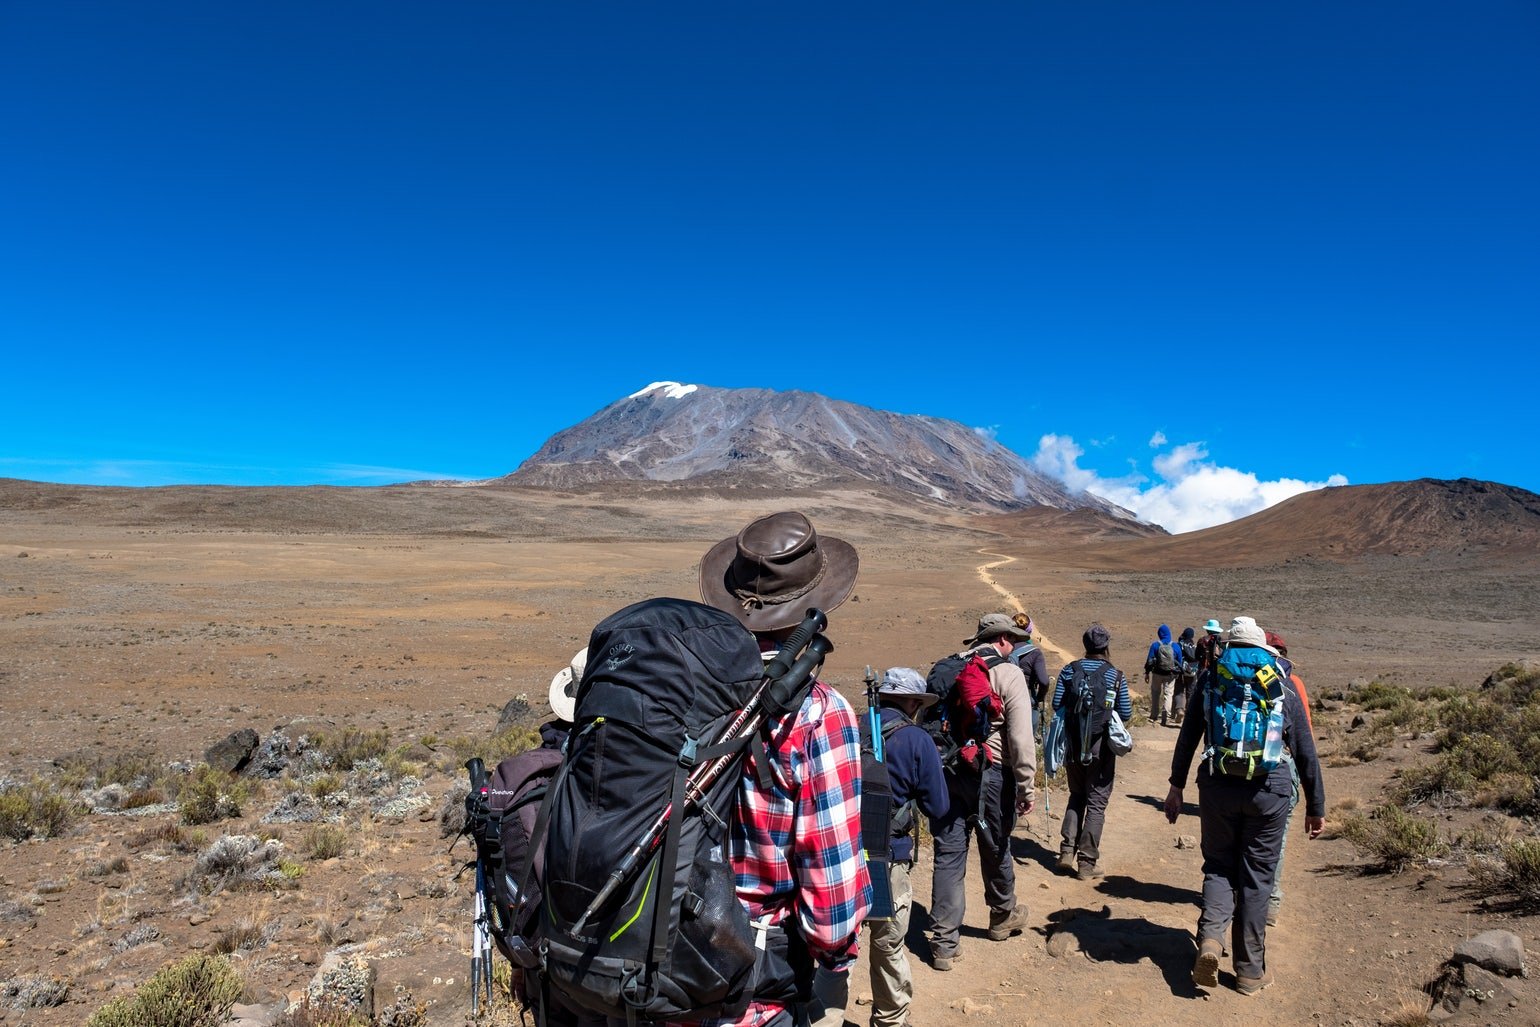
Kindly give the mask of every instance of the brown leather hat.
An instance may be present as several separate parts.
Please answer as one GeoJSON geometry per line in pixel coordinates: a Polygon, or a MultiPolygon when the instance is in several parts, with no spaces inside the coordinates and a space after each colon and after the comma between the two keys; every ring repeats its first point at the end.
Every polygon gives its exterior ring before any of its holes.
{"type": "Polygon", "coordinates": [[[734,536],[717,543],[703,558],[700,567],[700,589],[704,602],[730,613],[753,632],[773,632],[800,624],[809,608],[815,607],[827,612],[840,605],[851,593],[859,567],[855,548],[839,538],[818,535],[807,518],[799,512],[780,512],[756,519],[734,536]]]}

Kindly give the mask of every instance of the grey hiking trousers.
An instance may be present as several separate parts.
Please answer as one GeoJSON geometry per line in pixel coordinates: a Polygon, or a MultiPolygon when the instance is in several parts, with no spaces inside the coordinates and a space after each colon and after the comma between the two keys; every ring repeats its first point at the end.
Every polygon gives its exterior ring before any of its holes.
{"type": "Polygon", "coordinates": [[[1198,936],[1223,942],[1225,927],[1229,924],[1235,975],[1259,979],[1265,970],[1266,917],[1292,801],[1292,783],[1286,769],[1279,767],[1265,781],[1250,781],[1210,774],[1206,765],[1197,773],[1204,875],[1201,912],[1198,923],[1198,936]]]}
{"type": "Polygon", "coordinates": [[[933,956],[952,956],[958,952],[960,930],[965,912],[966,867],[971,838],[977,836],[979,863],[986,901],[993,915],[1002,919],[1016,908],[1014,865],[1008,843],[1016,821],[1014,780],[1008,788],[1000,767],[989,765],[978,777],[967,771],[946,771],[953,806],[945,816],[931,820],[934,850],[930,939],[933,956]]]}

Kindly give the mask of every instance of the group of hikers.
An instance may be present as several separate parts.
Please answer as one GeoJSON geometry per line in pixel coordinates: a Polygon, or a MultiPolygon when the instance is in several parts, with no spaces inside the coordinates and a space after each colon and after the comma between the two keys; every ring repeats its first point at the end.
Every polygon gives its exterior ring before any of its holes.
{"type": "MultiPolygon", "coordinates": [[[[801,512],[780,512],[757,519],[704,554],[699,569],[700,604],[661,599],[630,606],[597,625],[588,645],[550,683],[554,723],[542,727],[543,756],[512,757],[487,784],[472,767],[471,819],[493,938],[515,966],[515,986],[545,1025],[697,1023],[718,1027],[835,1027],[843,1023],[863,925],[868,932],[872,1027],[907,1027],[913,990],[906,944],[921,823],[928,825],[933,857],[928,933],[930,966],[945,973],[961,961],[966,869],[974,841],[989,914],[987,938],[1000,942],[1026,930],[1028,913],[1016,894],[1011,832],[1036,806],[1039,744],[1048,771],[1065,770],[1069,795],[1060,825],[1057,871],[1091,882],[1104,875],[1101,840],[1119,757],[1133,746],[1125,725],[1134,714],[1126,676],[1111,662],[1111,633],[1098,622],[1085,628],[1082,653],[1050,680],[1030,616],[993,612],[927,674],[904,666],[869,675],[865,716],[816,674],[827,651],[826,616],[851,596],[859,562],[854,546],[817,531],[801,512]]],[[[1228,934],[1237,992],[1254,995],[1274,981],[1265,954],[1266,927],[1277,918],[1284,844],[1293,807],[1303,797],[1310,837],[1323,827],[1325,798],[1303,689],[1281,638],[1239,615],[1226,631],[1210,619],[1200,640],[1190,628],[1175,642],[1164,624],[1144,663],[1152,721],[1179,726],[1164,813],[1175,824],[1195,758],[1204,878],[1192,980],[1215,989],[1228,934]]]]}

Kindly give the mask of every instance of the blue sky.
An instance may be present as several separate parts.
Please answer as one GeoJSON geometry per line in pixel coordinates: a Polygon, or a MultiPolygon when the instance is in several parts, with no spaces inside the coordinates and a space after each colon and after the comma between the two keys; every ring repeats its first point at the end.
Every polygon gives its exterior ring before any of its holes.
{"type": "Polygon", "coordinates": [[[0,475],[80,483],[376,483],[420,477],[490,477],[511,471],[550,435],[655,380],[808,390],[880,408],[959,419],[1076,483],[1107,492],[1177,530],[1246,513],[1294,485],[1471,476],[1540,490],[1530,353],[1540,332],[1540,9],[1534,2],[1303,4],[1097,2],[940,4],[138,3],[13,0],[0,6],[0,330],[8,388],[0,414],[0,475]]]}

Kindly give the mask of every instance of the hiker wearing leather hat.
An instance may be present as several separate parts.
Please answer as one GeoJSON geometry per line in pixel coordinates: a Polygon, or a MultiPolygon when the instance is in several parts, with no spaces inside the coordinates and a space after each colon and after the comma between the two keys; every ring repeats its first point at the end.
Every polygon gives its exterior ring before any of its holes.
{"type": "Polygon", "coordinates": [[[844,602],[853,590],[859,563],[855,548],[841,539],[819,535],[805,516],[798,512],[784,512],[762,517],[743,528],[736,536],[724,539],[707,552],[700,565],[700,589],[704,602],[730,613],[757,635],[769,635],[797,627],[810,607],[829,612],[844,602]]]}
{"type": "MultiPolygon", "coordinates": [[[[782,996],[756,996],[736,1025],[790,1027],[802,1014],[812,1022],[841,1022],[848,996],[848,972],[857,960],[859,931],[871,907],[871,888],[860,838],[860,735],[857,717],[847,701],[831,687],[818,680],[798,710],[768,722],[764,757],[773,765],[758,768],[753,750],[742,761],[729,850],[739,898],[749,916],[796,932],[815,963],[811,993],[791,1002],[782,996]]],[[[754,633],[768,657],[813,607],[830,613],[850,596],[859,566],[855,548],[840,539],[818,533],[805,515],[792,511],[763,516],[709,549],[698,569],[702,600],[732,615],[754,633]]]]}

